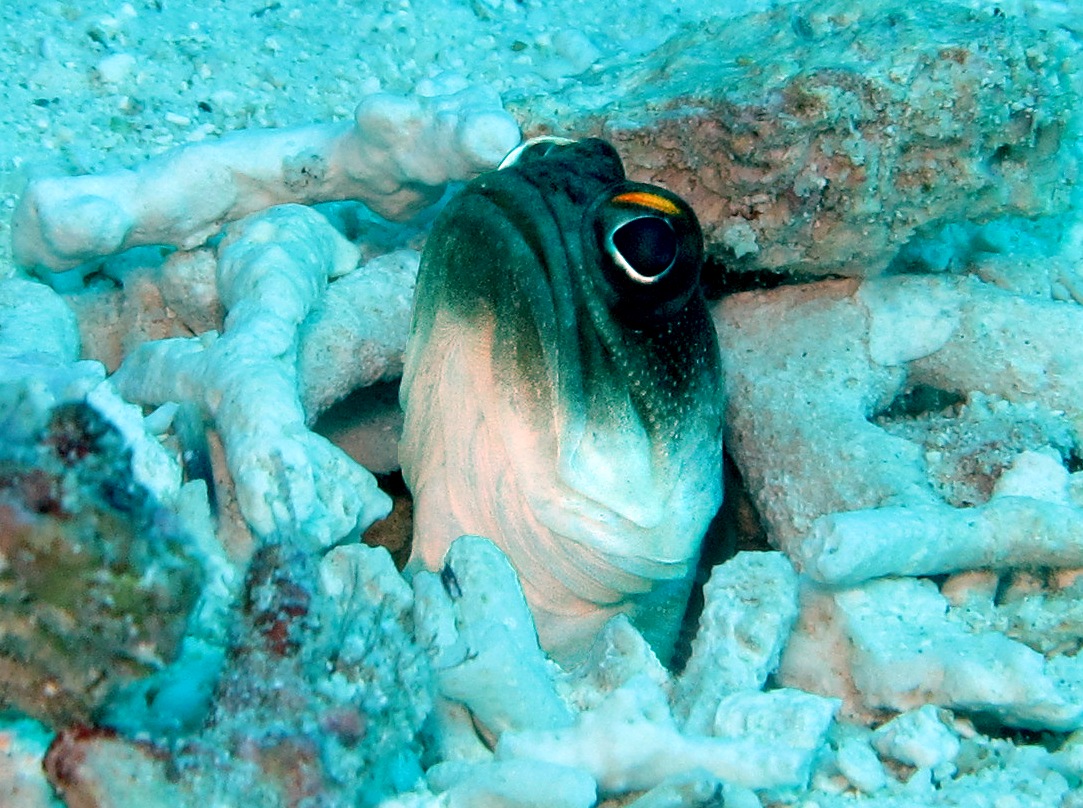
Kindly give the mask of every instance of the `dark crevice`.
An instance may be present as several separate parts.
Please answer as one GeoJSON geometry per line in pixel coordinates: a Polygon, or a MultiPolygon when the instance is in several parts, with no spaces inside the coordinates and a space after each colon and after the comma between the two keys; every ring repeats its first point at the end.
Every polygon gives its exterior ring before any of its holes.
{"type": "Polygon", "coordinates": [[[732,294],[757,290],[771,289],[787,285],[795,285],[816,280],[824,280],[827,276],[805,276],[790,272],[778,272],[767,270],[734,271],[718,257],[708,256],[705,260],[701,276],[701,287],[707,300],[717,300],[732,294]]]}
{"type": "Polygon", "coordinates": [[[740,471],[728,452],[724,452],[723,464],[724,492],[723,504],[709,525],[704,538],[693,585],[670,666],[674,673],[679,673],[684,667],[691,653],[691,648],[705,604],[703,588],[709,579],[714,567],[733,557],[739,551],[764,551],[771,550],[762,521],[745,486],[740,471]]]}
{"type": "Polygon", "coordinates": [[[966,397],[958,392],[944,390],[928,385],[918,384],[903,391],[883,410],[876,414],[875,418],[890,420],[913,418],[932,413],[941,413],[950,408],[957,407],[965,402],[966,397]]]}
{"type": "Polygon", "coordinates": [[[410,493],[400,469],[390,472],[374,474],[379,487],[382,490],[390,496],[395,497],[402,496],[409,497],[410,493]]]}

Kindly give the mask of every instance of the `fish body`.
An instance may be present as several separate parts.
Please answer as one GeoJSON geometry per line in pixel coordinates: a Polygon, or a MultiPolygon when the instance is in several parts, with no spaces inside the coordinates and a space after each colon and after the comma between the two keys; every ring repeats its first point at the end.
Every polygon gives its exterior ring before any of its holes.
{"type": "Polygon", "coordinates": [[[607,619],[627,613],[664,661],[669,657],[684,610],[703,534],[721,502],[722,379],[716,337],[699,285],[703,238],[693,210],[676,195],[657,187],[628,181],[616,150],[602,140],[528,143],[506,166],[475,179],[441,211],[423,252],[400,396],[406,416],[399,458],[415,501],[412,566],[440,570],[449,544],[463,533],[485,536],[501,547],[518,572],[544,648],[564,665],[581,660],[607,619]]]}

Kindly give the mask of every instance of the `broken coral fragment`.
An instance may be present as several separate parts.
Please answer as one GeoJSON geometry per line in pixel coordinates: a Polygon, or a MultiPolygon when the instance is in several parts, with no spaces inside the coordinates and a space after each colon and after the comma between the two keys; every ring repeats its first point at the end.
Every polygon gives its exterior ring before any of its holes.
{"type": "Polygon", "coordinates": [[[729,697],[717,715],[713,736],[682,734],[676,725],[660,688],[648,679],[639,676],[613,692],[597,706],[581,713],[572,728],[505,732],[495,746],[498,759],[527,758],[583,768],[597,780],[602,794],[617,794],[653,788],[674,775],[700,768],[727,782],[754,789],[801,788],[808,784],[813,760],[826,741],[826,735],[839,702],[795,690],[780,690],[769,693],[745,692],[729,697]]]}
{"type": "Polygon", "coordinates": [[[442,763],[430,768],[426,775],[429,787],[438,794],[440,808],[478,808],[485,805],[494,808],[589,808],[597,804],[597,787],[593,779],[581,769],[533,760],[501,760],[475,764],[442,763]]]}
{"type": "Polygon", "coordinates": [[[997,496],[980,506],[961,510],[944,505],[892,506],[827,515],[818,519],[805,542],[795,552],[795,561],[816,579],[845,586],[883,575],[925,575],[981,568],[1005,569],[1027,567],[1077,567],[1083,565],[1083,509],[1027,497],[997,496]]]}
{"type": "Polygon", "coordinates": [[[414,577],[416,623],[420,640],[427,649],[436,675],[437,691],[445,698],[462,704],[492,733],[523,729],[548,729],[571,725],[574,716],[558,695],[554,679],[558,668],[541,652],[533,620],[516,574],[504,554],[487,539],[464,535],[451,544],[441,572],[418,571],[414,577]]]}
{"type": "Polygon", "coordinates": [[[402,372],[402,360],[408,334],[419,256],[415,250],[401,249],[375,258],[330,284],[301,326],[298,368],[304,409],[310,421],[354,390],[381,382],[397,381],[402,372]]]}
{"type": "Polygon", "coordinates": [[[28,362],[66,364],[73,363],[80,359],[81,341],[77,318],[60,296],[43,284],[14,277],[0,279],[0,358],[8,360],[18,358],[28,362]]]}
{"type": "MultiPolygon", "coordinates": [[[[730,296],[713,312],[725,352],[728,442],[772,538],[801,570],[822,581],[850,585],[875,576],[950,572],[976,567],[1081,566],[1080,507],[1067,500],[1053,501],[1032,486],[988,484],[992,498],[975,508],[956,508],[945,501],[930,478],[926,447],[883,422],[894,405],[917,387],[958,395],[996,396],[1015,408],[1015,418],[1028,418],[1028,429],[1012,430],[1012,419],[1000,415],[974,422],[974,430],[986,429],[984,440],[969,439],[978,455],[985,444],[1011,456],[1034,450],[1043,435],[1053,444],[1083,435],[1083,378],[1074,370],[1083,365],[1083,345],[1075,337],[1083,327],[1083,310],[1078,305],[1017,296],[970,277],[904,276],[855,281],[833,281],[730,296]]],[[[992,464],[993,475],[1006,471],[992,464]]]]}
{"type": "Polygon", "coordinates": [[[772,552],[743,552],[714,568],[704,590],[705,603],[689,659],[677,682],[674,698],[674,712],[682,720],[684,732],[708,733],[722,698],[742,690],[760,690],[777,667],[782,650],[797,616],[797,577],[785,555],[772,552]]]}
{"type": "MultiPolygon", "coordinates": [[[[734,788],[729,788],[713,775],[703,770],[693,770],[670,777],[627,804],[627,808],[703,808],[714,805],[734,806],[736,802],[732,794],[726,793],[734,788]]],[[[759,803],[757,799],[754,804],[759,808],[759,803]]]]}
{"type": "Polygon", "coordinates": [[[890,781],[885,767],[871,743],[869,729],[851,724],[837,723],[833,735],[832,742],[833,756],[825,760],[814,775],[814,786],[823,782],[824,777],[832,777],[836,773],[850,785],[865,794],[872,794],[885,787],[890,781]]]}
{"type": "Polygon", "coordinates": [[[810,584],[803,591],[801,616],[784,654],[778,677],[782,684],[843,698],[846,713],[863,721],[884,711],[907,711],[929,704],[990,717],[1008,726],[1066,731],[1083,727],[1083,672],[1076,658],[1058,657],[1048,660],[1034,650],[996,631],[971,631],[948,614],[948,603],[930,580],[911,578],[884,578],[851,589],[829,590],[810,584]]]}
{"type": "Polygon", "coordinates": [[[873,746],[885,757],[914,767],[933,769],[951,765],[960,752],[960,738],[945,722],[943,710],[933,705],[924,705],[918,708],[899,715],[877,728],[872,737],[873,746]]]}
{"type": "Polygon", "coordinates": [[[0,279],[0,397],[7,415],[3,428],[9,431],[8,440],[32,439],[34,430],[40,427],[40,416],[56,403],[80,400],[97,387],[105,377],[105,369],[96,361],[80,361],[81,343],[79,324],[75,315],[59,294],[42,283],[14,277],[0,279]]]}
{"type": "Polygon", "coordinates": [[[326,286],[328,277],[349,271],[356,264],[356,249],[313,209],[295,205],[272,208],[234,224],[218,248],[218,285],[221,298],[228,311],[224,334],[143,343],[125,361],[112,378],[124,397],[149,406],[172,401],[192,401],[213,419],[225,447],[227,461],[245,518],[259,536],[282,535],[323,548],[386,515],[391,505],[370,474],[325,439],[307,430],[300,396],[297,366],[298,328],[326,286]]]}
{"type": "Polygon", "coordinates": [[[663,666],[646,640],[624,615],[618,615],[607,623],[593,644],[585,659],[558,679],[558,688],[564,700],[581,712],[596,706],[612,693],[636,677],[644,677],[669,694],[673,689],[670,672],[663,666]]]}
{"type": "Polygon", "coordinates": [[[44,275],[71,269],[89,261],[141,245],[168,245],[187,250],[203,244],[228,222],[278,204],[360,199],[385,217],[403,218],[438,200],[449,181],[464,180],[496,164],[519,140],[518,126],[492,93],[476,88],[441,97],[399,97],[381,93],[362,100],[350,122],[313,125],[279,130],[254,130],[235,133],[216,141],[190,144],[153,159],[138,168],[102,175],[33,180],[17,206],[12,227],[16,262],[44,275]]]}

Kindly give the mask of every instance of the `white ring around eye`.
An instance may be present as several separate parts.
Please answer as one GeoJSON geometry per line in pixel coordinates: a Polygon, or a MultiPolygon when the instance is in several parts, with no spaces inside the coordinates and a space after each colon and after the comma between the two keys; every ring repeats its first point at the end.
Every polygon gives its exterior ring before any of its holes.
{"type": "Polygon", "coordinates": [[[524,151],[540,143],[549,143],[553,145],[568,145],[576,142],[575,140],[556,136],[545,135],[532,138],[525,141],[516,147],[505,156],[497,168],[497,170],[504,169],[517,163],[524,151]]]}
{"type": "Polygon", "coordinates": [[[634,268],[628,261],[614,242],[614,234],[623,227],[641,216],[636,215],[627,218],[614,227],[610,228],[605,238],[605,249],[610,257],[625,273],[631,280],[642,285],[651,285],[660,281],[668,275],[678,261],[676,253],[664,270],[654,275],[645,275],[634,268]]]}

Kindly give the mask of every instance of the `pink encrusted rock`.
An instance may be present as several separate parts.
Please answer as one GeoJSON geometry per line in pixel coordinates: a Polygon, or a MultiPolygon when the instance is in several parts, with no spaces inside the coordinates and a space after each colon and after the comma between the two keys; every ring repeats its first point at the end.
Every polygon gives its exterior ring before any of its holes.
{"type": "MultiPolygon", "coordinates": [[[[954,419],[935,421],[925,433],[903,428],[923,417],[907,410],[905,394],[920,386],[968,398],[976,412],[977,393],[1003,400],[1003,417],[968,420],[971,467],[994,449],[1013,458],[1047,440],[1053,445],[1082,423],[1079,368],[1083,355],[1077,335],[1083,324],[1083,310],[1076,304],[1022,297],[969,277],[903,275],[862,281],[835,280],[730,296],[713,311],[723,351],[727,404],[727,443],[763,518],[770,540],[787,554],[799,570],[819,581],[843,586],[885,575],[928,575],[984,567],[1003,569],[1034,566],[1075,567],[1083,563],[1080,505],[1064,496],[1060,502],[1037,498],[1053,496],[1017,476],[1012,486],[999,482],[1012,468],[997,469],[991,498],[973,508],[960,508],[946,501],[930,477],[930,458],[944,455],[948,440],[936,441],[954,419]]],[[[1059,458],[1043,462],[1068,475],[1059,458]]]]}
{"type": "Polygon", "coordinates": [[[843,699],[843,716],[852,721],[873,724],[888,715],[932,704],[968,714],[976,714],[1008,726],[1071,732],[1083,726],[1083,667],[1076,656],[1049,658],[998,631],[969,629],[930,580],[917,578],[885,578],[848,589],[831,589],[809,584],[802,590],[802,613],[784,654],[778,676],[781,684],[843,699]]]}
{"type": "Polygon", "coordinates": [[[619,148],[631,178],[665,185],[691,202],[703,224],[709,252],[731,271],[768,271],[792,274],[865,276],[880,273],[919,228],[945,221],[983,221],[1006,214],[1031,217],[1064,210],[1077,165],[1071,148],[1072,70],[1079,57],[1056,32],[1034,29],[1024,18],[919,0],[864,4],[841,2],[795,7],[787,3],[763,13],[688,28],[639,63],[607,76],[612,94],[576,87],[551,97],[523,101],[524,130],[601,134],[619,148]]]}
{"type": "Polygon", "coordinates": [[[167,771],[167,760],[164,753],[150,746],[126,741],[109,732],[82,727],[75,727],[57,735],[43,761],[47,777],[68,808],[117,808],[137,804],[143,808],[176,808],[188,804],[183,791],[170,781],[167,771]]]}

